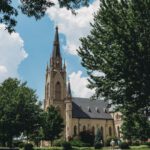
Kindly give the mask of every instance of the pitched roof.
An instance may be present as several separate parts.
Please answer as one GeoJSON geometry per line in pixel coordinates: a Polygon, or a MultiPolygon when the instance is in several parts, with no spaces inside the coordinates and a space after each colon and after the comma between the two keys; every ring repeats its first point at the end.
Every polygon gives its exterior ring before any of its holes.
{"type": "Polygon", "coordinates": [[[107,103],[103,101],[99,100],[93,100],[86,98],[72,98],[72,117],[75,118],[92,119],[105,119],[109,120],[113,119],[111,115],[106,111],[107,109],[107,103]]]}

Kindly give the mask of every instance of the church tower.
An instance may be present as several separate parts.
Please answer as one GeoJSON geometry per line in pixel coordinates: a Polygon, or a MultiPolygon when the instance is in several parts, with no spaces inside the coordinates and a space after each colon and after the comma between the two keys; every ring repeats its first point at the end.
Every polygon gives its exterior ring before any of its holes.
{"type": "Polygon", "coordinates": [[[58,27],[56,27],[55,35],[54,40],[53,46],[52,55],[50,59],[50,63],[47,66],[46,73],[45,90],[45,94],[44,107],[45,111],[47,107],[51,105],[55,106],[59,110],[61,114],[65,121],[65,100],[67,91],[66,88],[66,66],[62,64],[62,59],[60,50],[59,37],[58,31],[58,27]]]}

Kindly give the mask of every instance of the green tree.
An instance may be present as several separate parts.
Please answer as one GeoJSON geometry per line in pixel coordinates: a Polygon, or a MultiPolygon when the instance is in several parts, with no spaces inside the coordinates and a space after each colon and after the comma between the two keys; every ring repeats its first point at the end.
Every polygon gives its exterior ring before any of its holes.
{"type": "Polygon", "coordinates": [[[42,127],[43,127],[44,140],[50,141],[51,143],[51,145],[53,145],[53,141],[58,138],[59,138],[62,131],[63,131],[64,127],[63,119],[58,111],[54,106],[51,106],[47,108],[47,110],[44,115],[44,119],[42,127]]]}
{"type": "Polygon", "coordinates": [[[40,141],[43,140],[44,136],[43,131],[43,129],[40,125],[39,128],[35,128],[37,129],[33,131],[30,135],[29,139],[34,142],[37,147],[40,146],[40,141]]]}
{"type": "Polygon", "coordinates": [[[27,87],[26,83],[21,83],[19,80],[10,78],[6,80],[0,85],[0,107],[1,111],[0,112],[0,138],[1,142],[5,147],[6,143],[8,146],[12,146],[12,142],[14,137],[18,137],[22,133],[28,137],[29,134],[38,126],[39,122],[40,112],[42,112],[40,105],[37,101],[37,97],[34,91],[31,89],[27,87]]]}
{"type": "MultiPolygon", "coordinates": [[[[20,3],[18,3],[18,6],[14,7],[13,3],[12,5],[12,0],[1,0],[0,3],[0,23],[3,23],[7,25],[7,28],[9,32],[10,32],[14,31],[14,27],[15,27],[17,22],[16,19],[17,16],[19,12],[21,12],[29,17],[35,17],[36,21],[37,20],[44,16],[47,9],[48,8],[55,5],[53,1],[45,0],[20,0],[20,3]]],[[[61,7],[66,7],[67,9],[71,9],[73,12],[75,8],[78,8],[82,6],[88,5],[89,0],[70,0],[64,1],[58,0],[60,8],[61,7]]]]}
{"type": "Polygon", "coordinates": [[[130,140],[130,141],[134,140],[138,140],[145,141],[150,137],[150,121],[147,120],[146,116],[141,113],[130,113],[129,115],[129,113],[124,116],[123,117],[124,122],[121,129],[124,138],[130,140]]]}
{"type": "Polygon", "coordinates": [[[98,128],[96,132],[95,138],[94,141],[94,145],[95,149],[101,148],[102,146],[102,135],[100,129],[98,128]]]}
{"type": "Polygon", "coordinates": [[[100,8],[98,12],[94,15],[94,22],[95,23],[91,24],[92,28],[91,33],[86,37],[81,39],[81,47],[77,50],[82,59],[82,65],[86,68],[88,73],[90,77],[89,82],[89,87],[96,89],[95,97],[103,97],[107,100],[111,100],[112,104],[116,104],[119,106],[119,110],[125,115],[127,110],[131,113],[138,113],[140,115],[146,114],[145,115],[148,119],[148,114],[150,106],[150,91],[149,93],[150,85],[150,31],[150,1],[142,0],[101,0],[100,8]]]}

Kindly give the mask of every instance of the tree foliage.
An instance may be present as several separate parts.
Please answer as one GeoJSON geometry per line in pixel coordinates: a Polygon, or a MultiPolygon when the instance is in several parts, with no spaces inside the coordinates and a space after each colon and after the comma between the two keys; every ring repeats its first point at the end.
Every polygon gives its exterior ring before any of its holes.
{"type": "Polygon", "coordinates": [[[139,112],[140,113],[130,113],[130,115],[127,111],[127,114],[123,116],[123,120],[124,120],[123,124],[121,128],[121,130],[123,134],[123,138],[128,139],[131,141],[132,140],[137,140],[146,141],[149,137],[150,139],[150,121],[148,121],[146,116],[139,112]]]}
{"type": "Polygon", "coordinates": [[[47,110],[44,115],[44,119],[42,127],[43,129],[44,140],[51,141],[51,146],[53,143],[54,139],[55,139],[59,138],[62,131],[63,131],[64,127],[63,119],[58,111],[54,106],[51,106],[47,108],[47,110]]]}
{"type": "MultiPolygon", "coordinates": [[[[44,16],[47,9],[48,8],[55,5],[54,2],[55,1],[47,0],[20,0],[20,4],[17,4],[19,5],[15,7],[12,1],[13,0],[1,0],[0,3],[0,23],[3,23],[7,25],[7,28],[9,32],[15,31],[14,30],[14,26],[15,28],[17,21],[16,22],[16,17],[19,13],[21,9],[21,12],[29,17],[35,17],[35,19],[39,19],[44,16]]],[[[73,10],[82,6],[88,5],[89,0],[68,0],[62,1],[64,0],[58,0],[60,8],[61,7],[65,7],[68,9],[72,9],[70,10],[75,11],[73,10]]]]}
{"type": "Polygon", "coordinates": [[[0,134],[0,140],[3,145],[7,144],[11,146],[13,138],[16,137],[20,136],[22,132],[23,134],[27,136],[34,130],[35,130],[39,123],[40,118],[39,120],[41,110],[40,108],[40,104],[37,103],[37,97],[34,91],[26,86],[26,83],[21,83],[19,80],[10,78],[6,80],[0,85],[0,134]]]}
{"type": "Polygon", "coordinates": [[[89,75],[90,76],[89,85],[90,88],[96,88],[96,97],[103,97],[107,100],[111,100],[113,104],[117,104],[119,107],[121,112],[126,115],[125,111],[130,114],[132,113],[142,115],[148,116],[150,105],[150,91],[149,93],[150,85],[150,20],[150,1],[142,0],[101,0],[100,7],[99,11],[95,14],[91,32],[87,37],[81,39],[81,47],[77,50],[82,59],[82,65],[86,68],[89,75]]]}
{"type": "Polygon", "coordinates": [[[96,144],[99,143],[97,144],[102,143],[102,135],[100,129],[98,128],[96,132],[95,139],[94,140],[94,144],[96,144]]]}
{"type": "Polygon", "coordinates": [[[95,138],[94,141],[94,145],[95,149],[100,149],[101,148],[103,144],[103,140],[101,132],[99,128],[98,128],[96,132],[95,138]]]}

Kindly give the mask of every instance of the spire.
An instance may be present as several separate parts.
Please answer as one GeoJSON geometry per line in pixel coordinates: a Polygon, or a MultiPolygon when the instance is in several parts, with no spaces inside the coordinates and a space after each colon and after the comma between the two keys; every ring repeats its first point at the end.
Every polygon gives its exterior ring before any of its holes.
{"type": "Polygon", "coordinates": [[[65,60],[64,58],[64,64],[63,68],[66,69],[66,65],[65,60]]]}
{"type": "Polygon", "coordinates": [[[49,66],[47,62],[46,72],[47,71],[49,70],[49,66]]]}
{"type": "Polygon", "coordinates": [[[72,97],[71,90],[70,81],[68,79],[68,86],[67,95],[68,97],[72,97]]]}
{"type": "Polygon", "coordinates": [[[55,36],[53,46],[53,58],[58,58],[56,57],[60,58],[61,56],[60,51],[59,40],[58,27],[56,26],[55,36]]]}

